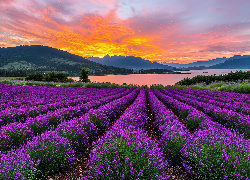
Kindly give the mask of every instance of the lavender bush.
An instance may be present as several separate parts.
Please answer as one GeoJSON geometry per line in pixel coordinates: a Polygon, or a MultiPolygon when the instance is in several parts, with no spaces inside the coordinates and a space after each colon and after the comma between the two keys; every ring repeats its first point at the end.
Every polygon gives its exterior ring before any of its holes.
{"type": "Polygon", "coordinates": [[[212,117],[213,120],[231,129],[234,129],[243,134],[244,134],[245,138],[249,138],[250,136],[250,119],[249,115],[240,114],[229,109],[219,107],[208,103],[200,102],[194,98],[196,97],[189,98],[189,95],[183,94],[181,92],[181,96],[179,95],[174,94],[165,90],[162,91],[165,92],[175,98],[200,110],[212,117]]]}
{"type": "Polygon", "coordinates": [[[157,147],[157,144],[153,142],[150,138],[147,138],[145,131],[140,129],[134,130],[125,129],[125,130],[116,128],[118,129],[111,131],[107,132],[106,136],[99,140],[95,145],[96,149],[91,152],[90,159],[88,163],[89,169],[89,176],[95,179],[164,179],[164,171],[167,165],[167,163],[164,159],[161,149],[157,147]]]}
{"type": "Polygon", "coordinates": [[[21,180],[35,179],[36,171],[37,171],[36,167],[39,163],[39,161],[35,162],[31,160],[29,153],[26,153],[24,149],[19,150],[21,151],[17,151],[11,150],[4,153],[0,153],[0,180],[6,180],[4,179],[12,180],[23,179],[21,180]]]}
{"type": "Polygon", "coordinates": [[[89,119],[84,116],[85,117],[77,118],[76,118],[68,122],[65,122],[61,124],[57,127],[55,131],[61,136],[62,136],[68,139],[71,144],[71,145],[77,152],[81,152],[84,151],[97,136],[97,129],[95,125],[89,119]]]}
{"type": "Polygon", "coordinates": [[[1,127],[0,130],[0,151],[6,151],[24,144],[27,140],[31,138],[33,135],[32,131],[30,130],[26,124],[18,123],[11,123],[9,124],[1,127]]]}
{"type": "Polygon", "coordinates": [[[140,90],[139,89],[135,89],[130,93],[125,96],[122,97],[113,101],[102,106],[97,109],[92,110],[94,109],[89,110],[89,112],[84,115],[89,118],[94,124],[97,127],[99,135],[103,133],[108,127],[111,121],[115,121],[113,120],[120,114],[122,110],[125,110],[126,106],[135,99],[136,95],[138,94],[140,90]]]}
{"type": "Polygon", "coordinates": [[[199,128],[200,123],[201,123],[204,121],[210,120],[208,119],[210,118],[203,113],[204,112],[199,111],[193,107],[185,103],[179,101],[169,96],[162,93],[155,89],[153,91],[158,98],[165,103],[175,111],[180,117],[184,119],[185,123],[187,123],[187,126],[190,131],[193,132],[199,128]]]}
{"type": "Polygon", "coordinates": [[[24,146],[17,150],[18,151],[22,150],[22,148],[25,152],[25,153],[29,154],[30,158],[35,162],[39,161],[38,165],[36,167],[37,169],[36,176],[40,178],[42,177],[46,177],[48,174],[52,174],[57,172],[66,167],[72,164],[75,159],[74,156],[75,151],[73,149],[67,138],[62,137],[58,135],[55,131],[48,131],[36,137],[35,137],[24,146]]]}
{"type": "Polygon", "coordinates": [[[219,131],[216,129],[211,128],[202,131],[200,130],[191,135],[187,140],[182,149],[182,153],[184,154],[183,163],[184,166],[189,173],[201,179],[242,179],[247,180],[250,176],[250,141],[238,136],[230,131],[219,131]]]}

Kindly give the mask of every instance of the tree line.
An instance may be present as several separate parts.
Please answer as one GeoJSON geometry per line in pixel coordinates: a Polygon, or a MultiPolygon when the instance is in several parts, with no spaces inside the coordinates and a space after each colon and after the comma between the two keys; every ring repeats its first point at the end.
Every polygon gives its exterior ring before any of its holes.
{"type": "Polygon", "coordinates": [[[199,83],[204,83],[209,84],[215,81],[227,81],[227,82],[231,81],[235,81],[249,79],[250,77],[250,71],[244,72],[240,71],[236,71],[234,74],[232,71],[226,75],[222,75],[216,76],[216,74],[209,76],[199,75],[192,78],[185,78],[182,80],[176,83],[176,85],[191,85],[199,83]]]}
{"type": "MultiPolygon", "coordinates": [[[[38,81],[55,82],[73,82],[75,81],[71,78],[68,78],[66,73],[56,72],[51,72],[46,75],[45,75],[41,73],[32,73],[28,75],[25,79],[26,81],[29,80],[38,81]]],[[[90,82],[89,78],[88,80],[89,71],[83,68],[82,67],[79,77],[80,81],[85,82],[90,82]]]]}
{"type": "Polygon", "coordinates": [[[24,77],[31,73],[34,73],[38,71],[31,69],[27,70],[15,69],[0,69],[0,77],[24,77]]]}

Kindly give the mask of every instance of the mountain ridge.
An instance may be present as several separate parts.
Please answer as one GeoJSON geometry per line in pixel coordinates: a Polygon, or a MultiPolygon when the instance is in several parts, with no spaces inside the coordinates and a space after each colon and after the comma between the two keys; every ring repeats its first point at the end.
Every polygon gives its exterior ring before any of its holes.
{"type": "Polygon", "coordinates": [[[147,60],[145,60],[139,57],[129,56],[115,56],[109,57],[111,56],[107,55],[102,58],[91,57],[87,59],[89,59],[92,61],[105,65],[111,65],[115,67],[126,68],[135,70],[148,69],[164,69],[173,70],[173,68],[167,65],[165,65],[158,63],[154,62],[153,64],[151,61],[147,60]]]}
{"type": "Polygon", "coordinates": [[[57,71],[66,73],[70,76],[79,76],[81,69],[85,68],[89,71],[90,75],[120,74],[130,74],[134,72],[130,69],[120,68],[116,67],[108,66],[93,62],[83,57],[72,54],[66,51],[64,51],[54,48],[46,46],[36,45],[29,46],[20,46],[4,48],[0,48],[0,69],[3,71],[12,71],[17,70],[22,71],[28,73],[40,72],[45,73],[53,71],[57,71]]]}

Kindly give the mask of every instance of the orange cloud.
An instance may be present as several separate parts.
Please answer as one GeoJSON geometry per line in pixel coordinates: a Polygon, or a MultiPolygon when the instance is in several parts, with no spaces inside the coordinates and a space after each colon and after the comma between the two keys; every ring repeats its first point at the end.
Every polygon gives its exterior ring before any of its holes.
{"type": "MultiPolygon", "coordinates": [[[[70,50],[70,53],[79,55],[85,57],[93,56],[102,57],[108,54],[112,56],[116,55],[140,57],[152,61],[158,61],[186,63],[202,60],[206,60],[240,52],[244,53],[248,52],[248,46],[249,22],[242,23],[218,24],[204,30],[197,30],[193,26],[189,26],[188,21],[181,18],[181,14],[171,15],[166,15],[166,9],[157,8],[157,13],[153,14],[149,9],[143,6],[134,4],[126,8],[127,13],[133,11],[133,17],[121,19],[122,5],[118,0],[82,0],[80,1],[90,5],[83,10],[80,6],[76,6],[77,11],[71,7],[69,1],[63,0],[56,2],[46,1],[47,3],[42,4],[37,1],[26,1],[24,2],[3,0],[0,4],[0,10],[2,15],[0,18],[0,32],[1,44],[12,46],[23,44],[41,44],[54,47],[54,48],[70,50]],[[245,35],[238,36],[241,28],[245,35]],[[98,6],[96,11],[92,10],[98,6]],[[7,4],[12,2],[11,6],[7,4]],[[230,54],[227,50],[231,50],[230,54]]],[[[76,4],[81,0],[70,0],[76,4]]]]}
{"type": "Polygon", "coordinates": [[[22,20],[23,27],[21,24],[9,23],[12,29],[16,29],[19,34],[27,38],[39,40],[47,43],[47,45],[60,49],[71,49],[70,53],[76,54],[82,56],[95,56],[102,57],[108,54],[112,56],[115,55],[132,56],[141,57],[150,60],[154,60],[161,56],[161,53],[165,51],[152,43],[153,37],[135,34],[135,30],[131,29],[129,25],[130,21],[124,21],[118,18],[115,10],[111,10],[108,14],[102,16],[95,14],[86,14],[78,18],[79,23],[76,26],[61,24],[57,22],[54,17],[58,13],[56,9],[49,6],[37,12],[36,16],[40,17],[38,21],[27,16],[29,24],[22,20]]]}

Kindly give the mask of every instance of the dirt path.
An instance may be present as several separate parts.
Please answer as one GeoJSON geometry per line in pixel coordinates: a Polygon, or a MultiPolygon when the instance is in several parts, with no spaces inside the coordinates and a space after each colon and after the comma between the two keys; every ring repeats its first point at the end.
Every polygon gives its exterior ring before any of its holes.
{"type": "MultiPolygon", "coordinates": [[[[149,137],[150,137],[157,142],[159,139],[159,135],[158,131],[156,131],[153,125],[153,123],[155,120],[150,108],[149,98],[148,97],[148,93],[146,93],[147,109],[148,116],[147,127],[147,132],[149,137]]],[[[184,176],[188,178],[185,179],[189,179],[190,178],[186,171],[185,170],[183,166],[172,166],[168,168],[167,168],[165,172],[166,175],[170,175],[172,180],[185,180],[184,176]]],[[[179,118],[180,122],[184,123],[184,120],[182,119],[177,116],[179,118]]],[[[174,111],[167,106],[166,107],[173,112],[174,111]]]]}

